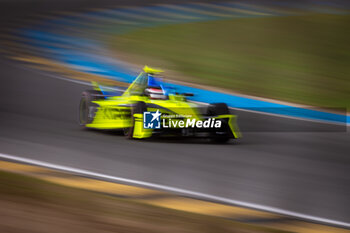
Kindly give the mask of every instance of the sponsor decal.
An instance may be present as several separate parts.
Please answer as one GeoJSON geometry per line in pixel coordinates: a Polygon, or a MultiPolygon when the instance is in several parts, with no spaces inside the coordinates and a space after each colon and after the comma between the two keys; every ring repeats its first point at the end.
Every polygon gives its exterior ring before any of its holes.
{"type": "Polygon", "coordinates": [[[162,114],[161,114],[158,109],[156,112],[144,112],[143,125],[145,129],[160,129],[161,127],[166,128],[221,128],[221,124],[222,124],[221,120],[218,120],[214,118],[210,118],[203,120],[192,118],[192,116],[190,115],[165,115],[161,118],[162,114]]]}
{"type": "Polygon", "coordinates": [[[190,118],[183,120],[172,119],[170,118],[167,122],[164,118],[163,121],[163,128],[221,128],[221,121],[214,118],[210,118],[205,120],[189,119],[190,118]]]}
{"type": "Polygon", "coordinates": [[[161,127],[161,123],[160,118],[161,114],[158,109],[156,112],[144,112],[143,119],[143,125],[145,129],[160,129],[161,127]]]}

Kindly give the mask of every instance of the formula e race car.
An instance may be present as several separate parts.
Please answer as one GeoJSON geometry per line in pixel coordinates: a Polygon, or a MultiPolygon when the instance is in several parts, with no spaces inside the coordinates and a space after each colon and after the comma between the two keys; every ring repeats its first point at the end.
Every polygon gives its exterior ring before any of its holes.
{"type": "Polygon", "coordinates": [[[236,123],[236,115],[231,114],[226,104],[222,103],[215,103],[208,105],[203,105],[189,101],[185,98],[194,94],[188,93],[178,94],[172,86],[163,82],[160,75],[161,71],[145,66],[144,71],[140,73],[134,81],[127,89],[123,90],[113,88],[93,83],[94,90],[87,90],[82,93],[79,109],[79,121],[81,126],[88,128],[98,129],[119,130],[123,131],[125,136],[131,139],[144,139],[160,135],[192,137],[205,137],[210,139],[215,142],[226,142],[231,138],[240,138],[240,133],[236,123]]]}

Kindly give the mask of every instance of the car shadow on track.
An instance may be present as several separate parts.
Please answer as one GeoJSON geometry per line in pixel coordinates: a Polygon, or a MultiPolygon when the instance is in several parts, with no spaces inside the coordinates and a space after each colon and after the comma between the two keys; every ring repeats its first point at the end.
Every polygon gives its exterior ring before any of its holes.
{"type": "Polygon", "coordinates": [[[128,139],[121,130],[105,130],[87,129],[85,128],[81,130],[84,130],[88,132],[86,133],[91,132],[101,135],[123,138],[128,141],[142,142],[153,143],[163,143],[184,144],[196,144],[201,145],[205,144],[218,145],[225,145],[229,146],[241,144],[243,142],[240,140],[230,140],[226,143],[222,143],[214,142],[207,138],[182,137],[180,136],[156,136],[146,139],[128,139]]]}

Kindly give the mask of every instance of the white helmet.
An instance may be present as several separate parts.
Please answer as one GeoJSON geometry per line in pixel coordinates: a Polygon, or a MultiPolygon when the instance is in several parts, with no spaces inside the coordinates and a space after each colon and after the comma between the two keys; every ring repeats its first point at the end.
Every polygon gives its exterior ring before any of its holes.
{"type": "Polygon", "coordinates": [[[166,99],[166,95],[165,95],[163,90],[161,88],[149,87],[145,89],[145,94],[148,96],[152,99],[166,99]]]}

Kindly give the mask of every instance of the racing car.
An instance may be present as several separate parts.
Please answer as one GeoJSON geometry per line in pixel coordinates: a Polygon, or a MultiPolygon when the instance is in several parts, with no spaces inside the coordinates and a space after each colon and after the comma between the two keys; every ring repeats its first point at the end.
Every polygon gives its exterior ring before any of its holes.
{"type": "Polygon", "coordinates": [[[81,126],[92,129],[111,130],[121,130],[126,137],[130,139],[144,139],[159,136],[205,137],[214,142],[222,143],[226,142],[232,138],[236,139],[240,137],[240,133],[236,123],[237,116],[230,113],[229,109],[225,103],[214,103],[207,105],[200,104],[187,100],[193,93],[179,93],[169,84],[163,82],[161,74],[164,71],[145,66],[141,72],[127,89],[122,90],[101,85],[93,82],[93,90],[88,90],[83,92],[81,98],[79,108],[79,122],[81,126]]]}

